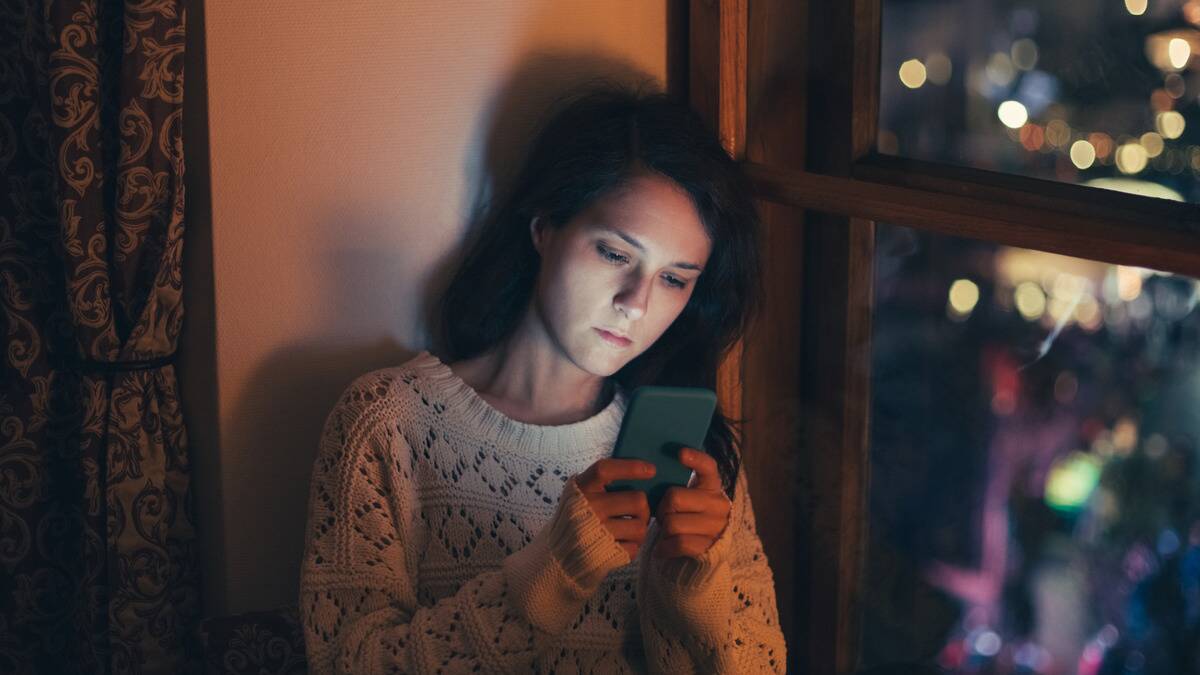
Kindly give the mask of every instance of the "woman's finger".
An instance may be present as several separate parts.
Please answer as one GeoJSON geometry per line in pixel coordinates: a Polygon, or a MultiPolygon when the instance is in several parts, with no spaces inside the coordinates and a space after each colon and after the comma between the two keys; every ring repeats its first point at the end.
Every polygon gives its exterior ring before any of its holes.
{"type": "Polygon", "coordinates": [[[729,512],[730,502],[723,492],[703,490],[698,488],[687,488],[672,486],[666,490],[658,508],[658,517],[671,513],[702,513],[725,514],[729,512]]]}
{"type": "Polygon", "coordinates": [[[603,458],[594,463],[576,478],[576,484],[584,494],[602,494],[606,485],[616,480],[642,480],[652,477],[657,469],[651,462],[632,459],[603,458]]]}
{"type": "Polygon", "coordinates": [[[708,550],[714,540],[710,538],[698,535],[679,535],[661,539],[655,544],[654,556],[662,558],[685,557],[699,557],[708,550]]]}
{"type": "Polygon", "coordinates": [[[618,542],[630,542],[639,543],[643,542],[646,536],[647,528],[646,523],[638,520],[630,519],[611,519],[605,522],[607,528],[618,542]]]}
{"type": "Polygon", "coordinates": [[[646,493],[639,490],[631,490],[609,493],[603,493],[589,496],[589,503],[596,515],[603,520],[625,516],[629,516],[639,520],[648,521],[650,515],[646,493]]]}
{"type": "Polygon", "coordinates": [[[695,471],[698,477],[692,487],[696,489],[714,491],[720,491],[722,487],[720,474],[716,461],[712,456],[702,451],[689,447],[685,447],[680,450],[679,459],[681,463],[695,471]]]}
{"type": "Polygon", "coordinates": [[[703,536],[713,540],[721,533],[725,526],[725,519],[706,514],[686,513],[673,513],[664,515],[659,525],[664,536],[693,535],[703,536]]]}

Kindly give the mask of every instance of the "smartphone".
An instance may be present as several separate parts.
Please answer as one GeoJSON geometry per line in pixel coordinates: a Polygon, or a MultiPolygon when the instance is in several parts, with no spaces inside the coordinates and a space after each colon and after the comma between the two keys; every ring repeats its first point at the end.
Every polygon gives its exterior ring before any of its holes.
{"type": "Polygon", "coordinates": [[[677,460],[681,447],[689,447],[702,450],[716,405],[717,399],[715,392],[707,388],[654,386],[639,386],[633,393],[614,447],[613,457],[639,459],[651,462],[656,466],[656,476],[645,480],[619,480],[606,485],[606,491],[639,490],[646,492],[652,517],[657,512],[658,504],[670,486],[688,486],[694,472],[677,460]]]}

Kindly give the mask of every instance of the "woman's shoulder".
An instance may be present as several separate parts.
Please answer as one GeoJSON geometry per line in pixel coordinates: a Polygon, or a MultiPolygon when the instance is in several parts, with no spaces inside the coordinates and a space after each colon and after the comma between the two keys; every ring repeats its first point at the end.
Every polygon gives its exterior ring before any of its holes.
{"type": "Polygon", "coordinates": [[[364,372],[354,378],[344,388],[326,418],[322,433],[322,447],[326,447],[343,461],[354,462],[371,458],[370,439],[386,439],[386,443],[400,447],[411,444],[410,430],[435,425],[434,406],[440,406],[436,392],[440,360],[423,350],[415,356],[398,364],[364,372]]]}
{"type": "Polygon", "coordinates": [[[396,365],[370,370],[355,377],[342,391],[335,406],[335,410],[351,417],[358,417],[372,410],[380,410],[395,414],[405,409],[406,405],[421,399],[425,390],[434,385],[440,361],[427,351],[423,351],[396,365]]]}

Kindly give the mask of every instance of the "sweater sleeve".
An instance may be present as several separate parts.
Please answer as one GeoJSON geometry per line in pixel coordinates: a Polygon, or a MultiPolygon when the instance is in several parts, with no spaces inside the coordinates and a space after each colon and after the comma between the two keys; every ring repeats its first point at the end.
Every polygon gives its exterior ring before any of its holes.
{"type": "Polygon", "coordinates": [[[739,471],[735,497],[726,529],[700,558],[656,559],[651,554],[660,534],[657,525],[645,544],[647,550],[640,560],[638,582],[640,620],[649,670],[653,673],[741,673],[786,672],[786,648],[778,617],[773,576],[757,532],[744,472],[739,471]]]}
{"type": "Polygon", "coordinates": [[[395,425],[359,402],[372,397],[369,386],[355,382],[326,420],[312,477],[304,558],[301,565],[300,610],[309,667],[314,674],[529,672],[538,653],[552,646],[610,570],[629,563],[629,556],[597,518],[572,480],[566,483],[552,520],[524,547],[505,558],[500,568],[481,573],[463,584],[457,592],[430,605],[418,604],[417,562],[425,540],[414,477],[417,467],[413,452],[395,425]]]}

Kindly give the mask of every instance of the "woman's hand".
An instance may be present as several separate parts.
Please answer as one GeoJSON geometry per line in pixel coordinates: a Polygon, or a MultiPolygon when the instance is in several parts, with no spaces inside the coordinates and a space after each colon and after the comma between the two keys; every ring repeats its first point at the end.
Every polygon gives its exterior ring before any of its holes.
{"type": "Polygon", "coordinates": [[[669,487],[659,504],[656,516],[661,531],[653,556],[662,558],[683,557],[699,557],[708,550],[725,528],[731,511],[731,503],[722,490],[721,479],[715,459],[706,453],[695,449],[684,447],[680,452],[679,461],[696,472],[696,479],[693,487],[669,487]]]}
{"type": "Polygon", "coordinates": [[[589,505],[602,523],[629,555],[631,562],[635,557],[645,537],[649,518],[649,509],[646,493],[640,490],[608,492],[604,489],[607,484],[619,480],[644,480],[654,476],[656,468],[652,463],[640,460],[605,458],[594,463],[576,478],[576,484],[587,499],[589,505]]]}

